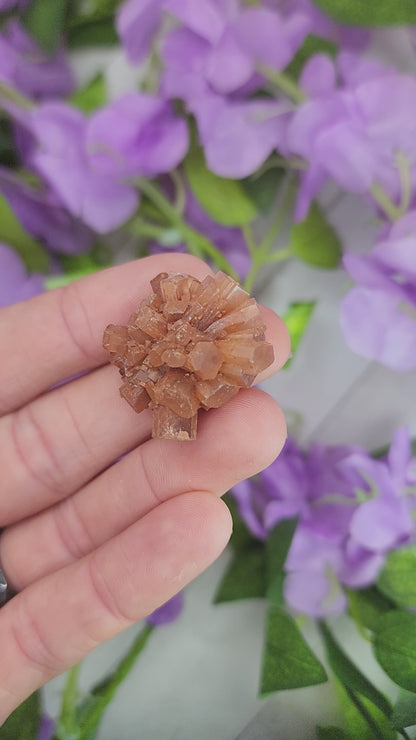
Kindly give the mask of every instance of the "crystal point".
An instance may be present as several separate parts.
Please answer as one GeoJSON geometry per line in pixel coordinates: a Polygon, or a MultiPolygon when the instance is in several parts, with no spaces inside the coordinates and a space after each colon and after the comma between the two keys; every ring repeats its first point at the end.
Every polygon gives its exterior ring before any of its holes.
{"type": "Polygon", "coordinates": [[[109,325],[104,332],[103,345],[110,355],[110,361],[118,367],[124,381],[119,393],[138,414],[149,406],[153,411],[153,437],[164,439],[196,440],[198,409],[218,408],[236,395],[241,387],[251,386],[257,375],[272,364],[274,359],[273,347],[263,339],[265,327],[256,302],[230,277],[220,272],[213,276],[207,276],[202,282],[191,276],[177,273],[160,273],[150,282],[153,292],[130,318],[127,326],[109,325]]]}

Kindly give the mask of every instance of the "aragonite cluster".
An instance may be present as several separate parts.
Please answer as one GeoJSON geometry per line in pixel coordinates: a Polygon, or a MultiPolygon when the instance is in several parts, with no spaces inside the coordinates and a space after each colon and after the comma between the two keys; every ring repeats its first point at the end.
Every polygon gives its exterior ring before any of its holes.
{"type": "Polygon", "coordinates": [[[126,326],[109,325],[104,333],[103,346],[110,354],[110,361],[118,367],[123,380],[120,390],[121,395],[138,414],[149,406],[153,411],[153,438],[192,440],[196,438],[198,409],[218,408],[232,398],[242,388],[251,386],[258,374],[272,364],[274,357],[272,345],[265,341],[265,327],[256,302],[237,282],[219,271],[215,276],[208,276],[202,282],[189,275],[174,273],[161,273],[150,282],[154,293],[143,301],[126,326]]]}

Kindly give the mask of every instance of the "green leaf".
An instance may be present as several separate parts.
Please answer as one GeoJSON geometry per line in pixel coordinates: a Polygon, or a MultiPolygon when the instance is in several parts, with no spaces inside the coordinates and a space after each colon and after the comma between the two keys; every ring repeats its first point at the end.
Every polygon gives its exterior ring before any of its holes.
{"type": "Polygon", "coordinates": [[[0,241],[13,247],[19,254],[24,262],[27,269],[32,272],[47,272],[49,265],[49,257],[46,252],[23,228],[16,217],[8,202],[4,197],[0,195],[0,241]]]}
{"type": "Polygon", "coordinates": [[[355,740],[359,738],[359,740],[396,740],[396,733],[389,718],[382,712],[369,700],[365,697],[347,688],[336,682],[337,693],[339,697],[348,738],[355,740]]]}
{"type": "Polygon", "coordinates": [[[285,169],[278,167],[272,167],[258,176],[257,175],[241,180],[241,184],[250,199],[255,205],[258,211],[262,213],[268,213],[276,198],[277,193],[282,183],[285,176],[285,169]]]}
{"type": "Polygon", "coordinates": [[[290,236],[290,247],[293,253],[302,261],[310,265],[321,268],[332,269],[338,266],[342,256],[342,252],[340,240],[338,235],[334,229],[328,222],[320,207],[315,203],[313,203],[304,221],[293,225],[290,236]]]}
{"type": "Polygon", "coordinates": [[[378,629],[374,636],[374,650],[376,658],[389,677],[400,686],[412,692],[416,692],[416,614],[399,610],[394,610],[380,617],[378,629]]]}
{"type": "Polygon", "coordinates": [[[375,631],[378,627],[379,618],[382,614],[394,609],[394,604],[380,593],[376,587],[359,590],[348,590],[349,610],[351,615],[356,622],[371,631],[375,631]]]}
{"type": "Polygon", "coordinates": [[[47,54],[52,54],[57,48],[62,40],[64,29],[68,4],[68,0],[32,0],[23,14],[22,19],[24,25],[29,34],[47,54]]]}
{"type": "Polygon", "coordinates": [[[133,668],[138,657],[145,647],[155,627],[148,623],[139,633],[135,639],[130,649],[113,672],[91,690],[90,694],[79,707],[78,714],[78,725],[82,729],[77,740],[90,740],[94,737],[100,723],[105,710],[113,698],[121,684],[126,678],[133,668]]]}
{"type": "Polygon", "coordinates": [[[284,520],[278,523],[268,535],[266,544],[267,562],[267,580],[268,586],[266,596],[273,605],[282,606],[284,602],[283,596],[284,566],[287,556],[296,528],[298,520],[296,518],[284,520]]]}
{"type": "Polygon", "coordinates": [[[116,31],[113,18],[111,17],[102,19],[81,21],[73,25],[68,29],[67,38],[67,42],[70,49],[78,49],[87,47],[102,46],[113,46],[119,44],[119,38],[116,31]]]}
{"type": "Polygon", "coordinates": [[[402,689],[399,694],[398,698],[393,707],[393,711],[391,715],[391,721],[393,725],[397,730],[416,725],[416,695],[403,689],[402,689]]]}
{"type": "Polygon", "coordinates": [[[256,206],[247,194],[241,182],[217,176],[208,169],[205,162],[203,151],[200,147],[193,146],[187,156],[184,163],[185,171],[191,190],[202,207],[211,218],[218,223],[227,226],[242,226],[251,222],[257,215],[256,206]]]}
{"type": "Polygon", "coordinates": [[[416,23],[416,4],[414,0],[377,0],[375,3],[370,0],[314,0],[315,4],[322,10],[341,23],[363,26],[408,25],[416,23]]]}
{"type": "Polygon", "coordinates": [[[264,598],[266,591],[266,557],[264,545],[260,542],[254,542],[246,548],[238,551],[234,556],[229,566],[224,575],[214,598],[214,603],[221,603],[238,600],[256,598],[264,598]]]}
{"type": "Polygon", "coordinates": [[[105,80],[103,74],[99,73],[85,86],[74,93],[68,101],[85,113],[89,114],[94,112],[105,105],[107,102],[107,90],[105,80]]]}
{"type": "Polygon", "coordinates": [[[316,736],[317,740],[349,740],[347,733],[341,728],[334,726],[316,726],[316,736]]]}
{"type": "Polygon", "coordinates": [[[328,40],[312,34],[308,34],[302,45],[286,68],[285,73],[295,80],[298,80],[303,68],[308,60],[313,56],[317,54],[325,54],[333,59],[336,56],[338,49],[336,44],[328,40]]]}
{"type": "Polygon", "coordinates": [[[320,622],[319,627],[324,643],[328,661],[333,671],[343,686],[367,698],[376,706],[389,718],[391,711],[391,704],[386,698],[366,677],[352,662],[339,645],[329,628],[325,622],[320,622]]]}
{"type": "Polygon", "coordinates": [[[378,587],[384,594],[395,602],[398,606],[416,607],[416,546],[402,548],[402,549],[391,552],[388,556],[384,567],[378,579],[378,587]]]}
{"type": "Polygon", "coordinates": [[[268,612],[267,618],[260,691],[262,695],[281,690],[292,689],[319,684],[327,681],[327,675],[323,666],[307,644],[293,618],[278,607],[271,607],[268,612]]]}
{"type": "Polygon", "coordinates": [[[40,696],[39,692],[35,692],[22,704],[13,712],[0,729],[0,740],[35,740],[39,731],[41,720],[41,713],[40,696]]]}
{"type": "MultiPolygon", "coordinates": [[[[308,302],[292,302],[282,318],[286,325],[291,339],[291,350],[293,355],[295,354],[312,317],[312,315],[316,305],[316,301],[312,301],[308,302]]],[[[293,359],[289,359],[285,364],[284,369],[289,368],[293,359]]]]}

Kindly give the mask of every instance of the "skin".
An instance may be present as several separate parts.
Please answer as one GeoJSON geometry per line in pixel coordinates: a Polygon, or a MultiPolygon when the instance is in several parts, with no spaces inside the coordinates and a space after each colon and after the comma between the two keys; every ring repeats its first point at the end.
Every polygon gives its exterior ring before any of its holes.
{"type": "MultiPolygon", "coordinates": [[[[96,646],[154,611],[210,565],[225,548],[233,528],[228,510],[220,498],[233,484],[266,468],[279,455],[287,435],[282,410],[272,398],[258,389],[243,390],[223,408],[200,414],[197,441],[185,443],[151,439],[151,411],[136,415],[118,395],[119,377],[101,346],[103,330],[108,323],[124,323],[140,301],[150,293],[149,280],[162,271],[186,272],[200,279],[210,272],[206,264],[188,255],[166,254],[112,268],[57,290],[0,311],[0,469],[2,478],[0,504],[0,561],[12,588],[19,593],[0,610],[0,725],[29,694],[79,661],[96,646]],[[49,390],[60,381],[88,370],[92,372],[49,390]]],[[[269,340],[275,347],[276,362],[258,380],[268,377],[285,364],[291,350],[285,324],[270,309],[262,308],[269,340]]]]}

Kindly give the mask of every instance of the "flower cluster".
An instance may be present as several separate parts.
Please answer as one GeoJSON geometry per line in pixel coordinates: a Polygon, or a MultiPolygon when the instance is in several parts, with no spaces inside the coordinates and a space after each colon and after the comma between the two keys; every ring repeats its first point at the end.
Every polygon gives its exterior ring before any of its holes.
{"type": "Polygon", "coordinates": [[[342,587],[364,588],[375,582],[388,552],[413,541],[415,536],[416,488],[416,458],[412,456],[409,434],[405,427],[396,431],[388,456],[376,461],[363,449],[350,446],[325,446],[314,443],[307,453],[302,452],[293,439],[289,439],[280,457],[255,479],[237,484],[232,492],[238,504],[239,513],[252,533],[260,539],[266,539],[270,531],[284,519],[297,518],[298,522],[285,565],[286,575],[284,593],[288,605],[294,610],[317,618],[340,613],[346,608],[346,597],[342,587]]]}

